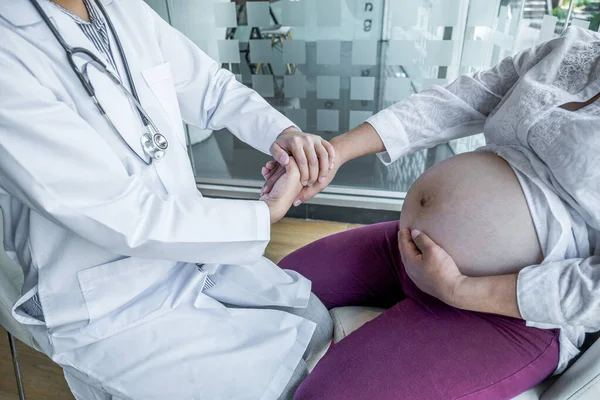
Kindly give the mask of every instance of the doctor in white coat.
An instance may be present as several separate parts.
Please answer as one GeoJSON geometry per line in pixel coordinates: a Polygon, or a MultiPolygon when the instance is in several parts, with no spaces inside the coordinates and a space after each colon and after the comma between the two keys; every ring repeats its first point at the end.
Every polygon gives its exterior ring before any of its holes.
{"type": "Polygon", "coordinates": [[[23,295],[13,308],[13,315],[30,329],[43,351],[64,368],[67,380],[77,399],[276,399],[284,395],[310,343],[316,323],[299,316],[309,303],[311,283],[296,273],[281,269],[261,256],[270,237],[270,224],[283,216],[302,187],[324,177],[335,159],[331,146],[317,136],[300,133],[292,123],[218,65],[139,0],[36,0],[68,46],[84,48],[100,60],[132,92],[125,63],[145,114],[143,118],[131,98],[83,54],[74,55],[75,68],[85,72],[108,119],[99,110],[72,69],[65,52],[30,0],[0,0],[0,205],[5,215],[4,249],[25,269],[23,295]],[[217,129],[226,127],[240,139],[288,164],[288,178],[259,202],[203,198],[197,190],[187,153],[182,121],[202,128],[217,129]],[[159,145],[169,144],[160,158],[144,150],[139,138],[149,129],[141,121],[148,117],[152,133],[160,132],[159,145]],[[102,8],[115,28],[107,30],[102,8]],[[119,54],[119,38],[125,58],[119,54]]]}

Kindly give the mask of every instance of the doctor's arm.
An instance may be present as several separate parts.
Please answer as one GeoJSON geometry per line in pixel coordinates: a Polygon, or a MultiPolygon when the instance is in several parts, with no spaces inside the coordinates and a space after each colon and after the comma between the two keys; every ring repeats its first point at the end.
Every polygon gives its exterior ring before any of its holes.
{"type": "Polygon", "coordinates": [[[44,86],[19,62],[0,54],[0,133],[0,186],[25,205],[46,218],[74,232],[87,240],[119,254],[139,257],[203,263],[249,263],[261,257],[270,237],[270,209],[264,201],[245,201],[202,198],[199,194],[186,196],[158,195],[149,191],[140,176],[129,174],[124,162],[115,153],[104,138],[85,121],[68,105],[57,99],[54,93],[44,86]]]}
{"type": "Polygon", "coordinates": [[[326,177],[335,162],[335,151],[331,144],[317,135],[304,133],[291,121],[266,102],[258,93],[239,82],[231,72],[222,68],[183,34],[171,26],[148,6],[143,7],[154,27],[163,58],[170,63],[182,117],[185,122],[204,129],[218,130],[226,128],[241,140],[266,154],[271,154],[281,165],[286,165],[293,156],[300,170],[302,183],[306,186],[326,177]]]}

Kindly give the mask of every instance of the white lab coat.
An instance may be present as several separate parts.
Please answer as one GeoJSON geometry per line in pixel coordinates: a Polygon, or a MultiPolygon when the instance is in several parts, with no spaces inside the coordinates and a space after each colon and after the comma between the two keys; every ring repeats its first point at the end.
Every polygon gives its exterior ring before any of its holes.
{"type": "MultiPolygon", "coordinates": [[[[275,399],[282,392],[311,338],[315,324],[288,313],[271,310],[224,308],[221,301],[249,307],[270,305],[304,307],[308,301],[311,283],[295,272],[283,271],[262,256],[270,235],[269,212],[264,202],[206,199],[198,192],[187,155],[182,120],[201,128],[218,129],[225,127],[254,147],[266,153],[280,131],[293,124],[219,66],[139,0],[102,0],[121,39],[142,105],[171,144],[164,159],[147,167],[106,123],[77,80],[61,48],[28,0],[0,0],[0,206],[5,214],[5,249],[25,270],[24,294],[12,313],[30,328],[46,353],[70,372],[72,388],[83,398],[86,384],[122,399],[275,399]],[[46,322],[27,317],[18,306],[38,291],[46,322]],[[202,290],[208,273],[217,286],[202,290]]],[[[144,157],[140,144],[141,126],[136,112],[116,86],[92,67],[89,71],[99,99],[130,146],[144,157]]],[[[73,20],[45,0],[40,2],[69,45],[84,47],[103,59],[73,20]]],[[[112,37],[110,43],[123,78],[124,72],[112,37]]],[[[87,60],[76,60],[81,67],[87,60]]]]}

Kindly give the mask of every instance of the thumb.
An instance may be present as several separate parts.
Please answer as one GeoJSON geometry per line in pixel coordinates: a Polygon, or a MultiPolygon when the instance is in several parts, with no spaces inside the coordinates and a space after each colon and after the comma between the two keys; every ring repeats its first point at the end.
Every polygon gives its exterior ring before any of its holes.
{"type": "Polygon", "coordinates": [[[314,185],[311,187],[304,187],[294,202],[294,206],[299,206],[300,204],[309,200],[317,194],[324,188],[319,185],[314,185]]]}
{"type": "Polygon", "coordinates": [[[423,255],[428,251],[432,250],[434,248],[438,245],[425,234],[415,229],[411,231],[411,236],[414,242],[423,255]]]}
{"type": "Polygon", "coordinates": [[[276,142],[274,143],[273,143],[270,149],[270,153],[274,158],[276,160],[282,165],[287,165],[289,162],[289,156],[286,151],[282,149],[280,145],[276,142]]]}

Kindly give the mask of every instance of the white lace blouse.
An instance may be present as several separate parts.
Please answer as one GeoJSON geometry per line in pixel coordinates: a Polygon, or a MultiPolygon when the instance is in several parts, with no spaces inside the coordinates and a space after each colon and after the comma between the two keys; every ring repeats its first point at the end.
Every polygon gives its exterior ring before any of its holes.
{"type": "Polygon", "coordinates": [[[495,152],[506,160],[514,170],[523,188],[542,248],[545,260],[539,265],[528,266],[519,273],[517,291],[519,309],[528,325],[540,328],[561,328],[560,362],[556,372],[561,372],[578,352],[586,333],[600,330],[600,104],[600,100],[576,111],[568,111],[558,107],[569,102],[587,102],[600,92],[600,33],[571,27],[562,36],[504,60],[497,67],[469,76],[462,76],[446,87],[433,87],[410,97],[374,115],[367,121],[379,132],[387,151],[380,154],[381,161],[389,163],[410,152],[483,131],[487,145],[477,150],[495,152]]]}

